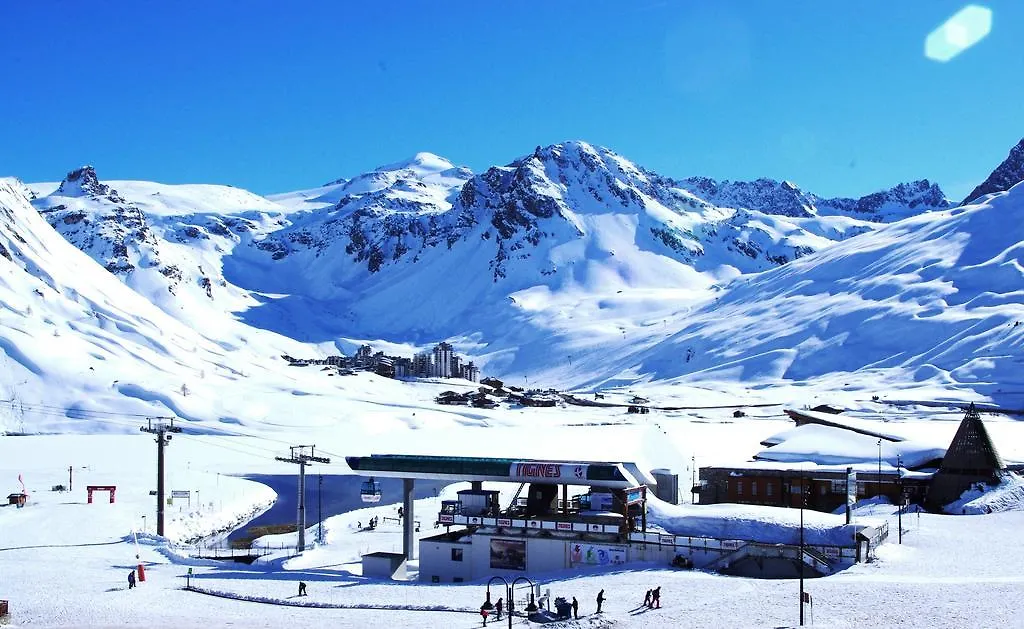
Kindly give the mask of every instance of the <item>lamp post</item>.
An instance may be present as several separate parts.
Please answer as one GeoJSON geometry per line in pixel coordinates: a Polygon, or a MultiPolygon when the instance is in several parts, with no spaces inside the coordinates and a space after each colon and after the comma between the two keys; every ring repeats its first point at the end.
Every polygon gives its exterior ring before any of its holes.
{"type": "Polygon", "coordinates": [[[804,586],[804,508],[806,501],[806,496],[805,475],[801,468],[800,479],[800,518],[798,567],[799,573],[799,622],[800,626],[804,626],[804,601],[805,597],[804,586]]]}
{"type": "Polygon", "coordinates": [[[322,474],[318,474],[318,543],[322,545],[324,542],[322,524],[322,489],[323,481],[322,474]]]}
{"type": "Polygon", "coordinates": [[[528,614],[535,612],[539,609],[535,604],[533,591],[535,587],[532,580],[524,576],[518,576],[509,583],[503,576],[492,576],[487,583],[486,597],[481,609],[489,612],[495,608],[491,601],[490,588],[491,584],[495,581],[500,581],[504,584],[506,591],[505,597],[507,602],[506,607],[509,629],[512,629],[512,620],[514,609],[514,587],[518,582],[523,581],[529,583],[531,590],[530,599],[529,603],[525,606],[524,611],[528,614]]]}
{"type": "Polygon", "coordinates": [[[697,475],[695,463],[695,455],[691,455],[691,460],[692,481],[691,486],[691,503],[694,504],[696,503],[695,497],[696,497],[696,486],[697,475]]]}
{"type": "Polygon", "coordinates": [[[905,501],[903,493],[903,486],[901,470],[901,455],[897,453],[897,464],[896,466],[897,478],[899,485],[899,495],[898,499],[899,503],[898,508],[898,543],[902,545],[902,513],[905,501]]]}

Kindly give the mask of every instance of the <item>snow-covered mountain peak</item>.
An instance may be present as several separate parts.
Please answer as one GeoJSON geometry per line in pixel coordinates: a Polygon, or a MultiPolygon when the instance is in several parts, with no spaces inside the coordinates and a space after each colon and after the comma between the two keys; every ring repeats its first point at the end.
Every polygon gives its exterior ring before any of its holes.
{"type": "Polygon", "coordinates": [[[107,197],[114,202],[124,202],[115,190],[100,182],[93,166],[87,165],[67,173],[54,195],[66,197],[90,197],[94,198],[107,197]]]}
{"type": "Polygon", "coordinates": [[[1024,180],[1024,138],[1017,145],[1012,148],[1008,156],[989,176],[985,181],[974,189],[963,201],[961,205],[966,205],[987,194],[1005,191],[1024,180]]]}
{"type": "Polygon", "coordinates": [[[442,172],[454,168],[454,164],[445,158],[429,152],[419,152],[410,158],[382,166],[375,169],[376,172],[397,171],[409,171],[421,177],[429,174],[442,172]]]}

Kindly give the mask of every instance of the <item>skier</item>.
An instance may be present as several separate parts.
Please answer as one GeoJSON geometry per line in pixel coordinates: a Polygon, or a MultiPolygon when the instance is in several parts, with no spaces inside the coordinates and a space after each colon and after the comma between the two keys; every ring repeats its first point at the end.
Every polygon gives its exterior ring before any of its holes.
{"type": "Polygon", "coordinates": [[[578,602],[577,600],[574,596],[572,599],[572,607],[574,618],[578,620],[578,602]]]}
{"type": "Polygon", "coordinates": [[[651,604],[652,594],[652,590],[648,589],[646,592],[644,600],[642,606],[650,608],[651,604]]]}
{"type": "Polygon", "coordinates": [[[660,608],[660,585],[652,591],[652,599],[651,606],[653,607],[660,608]]]}
{"type": "Polygon", "coordinates": [[[495,606],[496,615],[496,619],[500,621],[502,617],[503,599],[499,598],[496,603],[495,606]]]}
{"type": "Polygon", "coordinates": [[[135,573],[134,569],[129,572],[128,579],[128,588],[131,589],[135,587],[136,583],[135,573]]]}
{"type": "Polygon", "coordinates": [[[298,590],[298,596],[307,596],[306,587],[307,587],[305,582],[300,581],[299,583],[298,590]]]}
{"type": "Polygon", "coordinates": [[[601,613],[602,605],[605,599],[604,594],[604,589],[599,591],[596,599],[597,607],[596,613],[601,613]]]}

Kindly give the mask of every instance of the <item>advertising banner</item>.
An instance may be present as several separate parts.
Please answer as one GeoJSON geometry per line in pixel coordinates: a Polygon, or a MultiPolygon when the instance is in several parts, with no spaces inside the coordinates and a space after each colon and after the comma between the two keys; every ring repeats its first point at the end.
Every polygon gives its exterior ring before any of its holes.
{"type": "Polygon", "coordinates": [[[627,504],[635,504],[644,501],[646,497],[646,486],[639,486],[637,487],[626,489],[627,504]]]}
{"type": "Polygon", "coordinates": [[[626,546],[573,543],[570,548],[570,563],[575,564],[604,565],[615,565],[624,564],[626,560],[626,546]]]}
{"type": "Polygon", "coordinates": [[[494,569],[517,570],[526,571],[526,540],[494,539],[490,539],[490,568],[494,569]]]}

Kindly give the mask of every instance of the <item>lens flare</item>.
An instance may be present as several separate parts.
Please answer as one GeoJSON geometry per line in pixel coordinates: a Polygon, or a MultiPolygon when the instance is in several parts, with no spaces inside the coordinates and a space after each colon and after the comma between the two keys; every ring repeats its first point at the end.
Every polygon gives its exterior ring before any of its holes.
{"type": "Polygon", "coordinates": [[[929,34],[925,41],[925,54],[927,58],[941,62],[949,61],[980,41],[990,33],[992,21],[992,11],[985,7],[977,5],[968,5],[956,13],[940,26],[929,34]]]}

